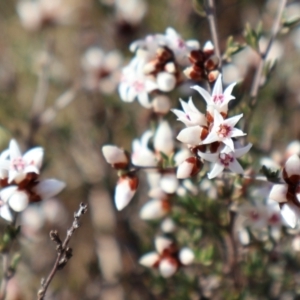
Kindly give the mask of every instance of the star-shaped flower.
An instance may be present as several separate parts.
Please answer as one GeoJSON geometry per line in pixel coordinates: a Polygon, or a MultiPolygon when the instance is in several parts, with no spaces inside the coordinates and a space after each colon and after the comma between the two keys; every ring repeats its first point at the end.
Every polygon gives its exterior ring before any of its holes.
{"type": "Polygon", "coordinates": [[[217,153],[205,153],[198,151],[198,155],[205,160],[206,160],[215,164],[214,165],[211,171],[208,175],[208,178],[211,179],[219,175],[226,168],[237,174],[241,174],[244,172],[243,169],[237,160],[237,158],[241,157],[242,156],[249,151],[252,146],[251,142],[247,146],[237,149],[233,152],[229,147],[225,146],[225,147],[221,152],[217,153]]]}
{"type": "Polygon", "coordinates": [[[233,83],[226,88],[224,92],[223,93],[222,80],[222,75],[220,74],[214,86],[213,91],[211,96],[206,90],[199,86],[195,86],[191,87],[193,89],[199,92],[207,103],[207,111],[211,114],[209,115],[213,116],[213,111],[216,110],[220,113],[226,115],[227,115],[229,101],[236,98],[232,95],[231,94],[233,89],[236,83],[233,83]]]}
{"type": "Polygon", "coordinates": [[[234,127],[241,118],[242,118],[243,114],[238,115],[230,118],[228,119],[224,119],[220,113],[216,110],[214,110],[214,121],[213,126],[210,132],[207,137],[203,140],[203,144],[210,144],[214,142],[222,142],[226,145],[233,151],[234,151],[234,144],[232,140],[233,137],[237,137],[246,135],[242,130],[235,128],[234,127]]]}

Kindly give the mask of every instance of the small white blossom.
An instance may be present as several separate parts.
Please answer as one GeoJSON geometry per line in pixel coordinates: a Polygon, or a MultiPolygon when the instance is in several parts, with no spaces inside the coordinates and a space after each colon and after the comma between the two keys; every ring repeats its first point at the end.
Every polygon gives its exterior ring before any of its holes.
{"type": "Polygon", "coordinates": [[[174,144],[173,133],[172,129],[170,125],[167,121],[164,121],[159,124],[154,137],[154,148],[156,152],[162,152],[166,155],[171,155],[174,151],[174,144]]]}

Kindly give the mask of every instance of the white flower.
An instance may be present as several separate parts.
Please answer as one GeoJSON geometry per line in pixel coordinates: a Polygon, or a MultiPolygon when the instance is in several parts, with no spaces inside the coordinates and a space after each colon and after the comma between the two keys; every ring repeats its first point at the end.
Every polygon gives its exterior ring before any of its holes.
{"type": "Polygon", "coordinates": [[[211,179],[219,175],[226,168],[230,169],[233,172],[238,174],[242,174],[244,172],[241,166],[238,162],[237,159],[249,151],[252,146],[252,144],[248,144],[247,146],[237,149],[236,148],[234,152],[231,151],[229,147],[226,146],[220,153],[205,153],[198,151],[198,155],[205,160],[212,162],[214,165],[211,171],[208,175],[208,178],[211,179]]]}
{"type": "Polygon", "coordinates": [[[144,204],[140,211],[139,215],[142,220],[150,220],[159,219],[166,215],[170,210],[170,205],[169,201],[165,200],[157,199],[153,199],[144,204]]]}
{"type": "Polygon", "coordinates": [[[206,102],[207,104],[207,109],[210,114],[213,115],[213,111],[216,110],[220,113],[224,113],[226,116],[228,109],[228,104],[230,100],[235,99],[235,97],[231,95],[233,88],[234,87],[236,83],[233,83],[226,88],[224,92],[223,93],[222,82],[222,75],[220,74],[214,86],[213,91],[211,96],[206,90],[199,86],[194,86],[190,88],[194,89],[200,93],[206,102]]]}
{"type": "Polygon", "coordinates": [[[246,135],[242,130],[235,128],[234,127],[241,118],[242,118],[243,114],[229,118],[224,120],[224,119],[220,113],[216,110],[214,110],[214,121],[213,126],[210,132],[207,137],[203,140],[203,144],[210,144],[217,141],[222,142],[226,145],[233,151],[234,151],[234,145],[232,139],[233,137],[237,137],[246,135]]]}
{"type": "Polygon", "coordinates": [[[121,82],[119,86],[119,93],[122,100],[126,102],[133,102],[137,98],[141,105],[147,108],[151,108],[151,104],[149,98],[149,93],[156,89],[157,89],[157,84],[152,80],[144,75],[143,71],[143,67],[145,63],[143,59],[134,58],[128,66],[123,69],[122,73],[122,78],[121,82]]]}
{"type": "Polygon", "coordinates": [[[120,177],[117,183],[115,190],[115,196],[114,198],[116,207],[119,211],[126,207],[134,196],[138,186],[138,178],[134,176],[131,176],[125,175],[121,177],[120,177]]]}
{"type": "Polygon", "coordinates": [[[183,101],[180,98],[180,102],[183,109],[183,111],[177,109],[173,109],[171,110],[178,118],[177,120],[182,122],[187,126],[196,126],[194,125],[206,126],[207,122],[204,114],[201,113],[195,106],[193,102],[191,96],[189,100],[187,103],[183,101]]]}
{"type": "Polygon", "coordinates": [[[23,181],[28,173],[32,173],[39,174],[39,170],[40,170],[43,158],[43,152],[44,154],[43,148],[39,147],[34,148],[28,151],[22,156],[21,152],[17,143],[15,140],[11,140],[9,146],[9,160],[0,160],[0,169],[6,169],[8,172],[8,183],[12,183],[13,181],[18,184],[23,181]]]}

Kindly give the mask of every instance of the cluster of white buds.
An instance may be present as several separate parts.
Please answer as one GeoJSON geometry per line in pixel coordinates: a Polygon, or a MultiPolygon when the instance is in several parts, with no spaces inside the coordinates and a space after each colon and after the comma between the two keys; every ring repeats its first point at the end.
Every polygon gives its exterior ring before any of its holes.
{"type": "Polygon", "coordinates": [[[28,30],[35,31],[41,29],[46,26],[50,25],[61,24],[66,24],[69,20],[71,11],[69,7],[61,0],[53,0],[49,1],[45,0],[37,0],[33,1],[25,0],[21,0],[17,5],[17,11],[19,15],[22,24],[24,28],[28,30]]]}
{"type": "Polygon", "coordinates": [[[9,221],[13,221],[14,216],[14,212],[22,212],[29,204],[50,198],[58,194],[65,186],[64,182],[54,179],[40,180],[40,170],[42,163],[44,151],[40,146],[27,151],[23,156],[16,141],[11,139],[8,149],[2,152],[0,159],[0,183],[1,187],[0,196],[0,216],[9,221]]]}
{"type": "Polygon", "coordinates": [[[147,108],[151,108],[155,105],[150,101],[149,93],[158,94],[172,91],[178,84],[182,83],[184,79],[183,72],[183,68],[187,67],[189,63],[188,57],[191,51],[200,49],[199,41],[193,40],[184,41],[181,37],[173,28],[167,28],[166,34],[156,34],[147,36],[144,40],[140,40],[132,43],[129,49],[137,54],[123,70],[122,79],[119,88],[119,93],[122,100],[126,102],[132,102],[137,98],[141,105],[147,108]]]}
{"type": "Polygon", "coordinates": [[[116,50],[106,53],[99,47],[94,46],[87,49],[82,58],[81,62],[84,73],[83,82],[83,87],[90,91],[99,91],[105,94],[109,94],[115,91],[119,82],[120,76],[120,68],[123,60],[120,52],[116,50]]]}
{"type": "Polygon", "coordinates": [[[158,269],[161,275],[165,278],[173,276],[180,267],[189,265],[193,262],[194,258],[194,253],[190,248],[186,247],[179,250],[177,245],[170,239],[160,236],[155,238],[155,245],[156,251],[148,253],[142,256],[139,261],[142,266],[158,269]]]}
{"type": "MultiPolygon", "coordinates": [[[[208,176],[211,179],[217,176],[226,168],[238,174],[242,174],[243,170],[237,159],[249,151],[252,145],[250,144],[244,147],[237,147],[232,139],[245,135],[245,133],[235,127],[238,121],[242,118],[242,114],[227,119],[228,111],[228,102],[235,98],[231,94],[235,83],[231,84],[223,93],[222,82],[222,78],[220,74],[213,88],[212,96],[206,90],[199,86],[193,86],[192,88],[198,91],[207,103],[207,110],[206,115],[202,114],[195,106],[191,98],[188,103],[181,101],[183,111],[175,109],[173,111],[177,116],[179,121],[183,122],[187,126],[178,134],[177,139],[188,146],[193,155],[190,159],[186,161],[184,167],[182,167],[183,171],[177,175],[181,178],[188,177],[194,174],[200,163],[200,158],[215,164],[208,176]]],[[[180,166],[178,170],[181,170],[180,166]]]]}

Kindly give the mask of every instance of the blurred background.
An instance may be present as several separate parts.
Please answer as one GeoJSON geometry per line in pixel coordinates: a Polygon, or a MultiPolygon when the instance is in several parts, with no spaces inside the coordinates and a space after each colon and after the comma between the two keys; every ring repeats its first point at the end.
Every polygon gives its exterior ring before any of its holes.
{"type": "MultiPolygon", "coordinates": [[[[139,137],[149,126],[151,113],[136,102],[129,104],[122,102],[118,96],[117,87],[121,69],[132,56],[128,49],[130,43],[151,33],[163,33],[167,27],[172,27],[179,32],[184,39],[198,39],[202,45],[211,38],[207,20],[195,12],[192,0],[80,0],[50,1],[40,0],[40,7],[15,1],[0,1],[0,147],[4,150],[12,137],[16,138],[24,151],[38,144],[46,150],[42,178],[56,178],[66,182],[67,187],[58,197],[29,207],[20,218],[22,233],[18,243],[13,247],[23,255],[16,274],[9,282],[7,300],[35,299],[42,278],[48,275],[56,258],[55,245],[49,240],[49,230],[56,229],[64,237],[80,202],[88,202],[89,212],[82,218],[82,225],[71,240],[74,256],[63,270],[58,272],[50,286],[46,299],[65,300],[179,299],[244,299],[231,292],[226,296],[217,279],[201,275],[209,273],[209,265],[202,270],[199,266],[192,284],[183,282],[184,278],[178,277],[163,281],[159,276],[153,277],[151,272],[138,265],[138,260],[141,255],[153,249],[154,227],[138,219],[138,211],[147,198],[147,187],[141,188],[130,205],[123,212],[116,212],[113,201],[114,188],[117,177],[116,172],[102,158],[101,147],[105,144],[115,144],[130,151],[133,138],[139,137]],[[211,286],[216,292],[201,298],[197,290],[198,285],[211,286]],[[185,294],[180,292],[180,285],[190,290],[185,294]]],[[[253,161],[276,152],[282,152],[291,140],[299,140],[300,134],[299,120],[300,96],[300,27],[281,35],[273,46],[270,56],[277,63],[270,81],[260,92],[257,107],[248,132],[248,140],[253,143],[253,161]]],[[[225,50],[228,36],[232,35],[237,42],[244,43],[244,29],[247,22],[253,27],[262,22],[262,34],[266,41],[276,13],[278,1],[244,0],[219,0],[216,9],[221,51],[225,50]]],[[[254,51],[247,47],[224,66],[224,81],[228,83],[245,79],[233,93],[242,100],[249,90],[258,59],[254,51]]],[[[268,288],[257,285],[257,295],[250,299],[280,299],[269,295],[268,288]]],[[[286,15],[300,15],[299,1],[289,1],[286,15]]],[[[177,107],[179,95],[187,99],[187,95],[177,91],[172,94],[172,106],[177,107]]],[[[297,277],[293,277],[293,284],[300,281],[299,272],[297,277]]],[[[235,291],[235,287],[229,283],[226,289],[235,291]]],[[[296,299],[288,293],[285,299],[296,299]]],[[[175,115],[168,118],[175,123],[175,115]]],[[[174,130],[180,129],[180,125],[175,124],[174,130]]],[[[279,295],[285,295],[285,290],[280,290],[279,295]]]]}

